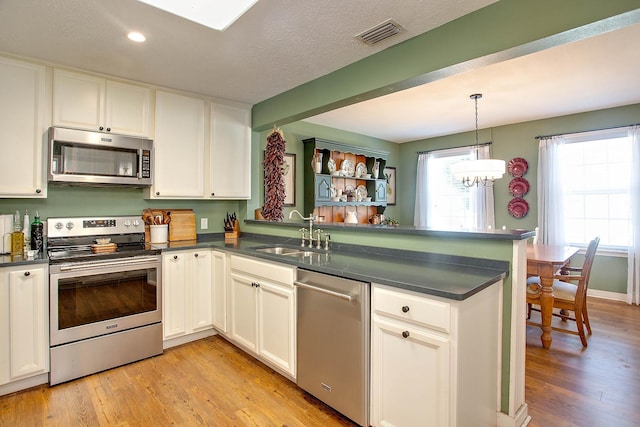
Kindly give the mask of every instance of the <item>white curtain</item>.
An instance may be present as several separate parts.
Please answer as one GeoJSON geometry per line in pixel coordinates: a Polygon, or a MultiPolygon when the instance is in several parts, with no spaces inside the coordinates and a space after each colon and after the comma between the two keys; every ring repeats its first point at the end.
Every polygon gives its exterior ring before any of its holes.
{"type": "Polygon", "coordinates": [[[630,246],[628,250],[628,278],[627,301],[630,304],[635,304],[640,305],[640,166],[640,132],[640,126],[634,126],[629,131],[629,136],[631,140],[632,150],[632,165],[637,166],[631,168],[631,184],[630,188],[632,236],[630,246]]]}
{"type": "Polygon", "coordinates": [[[565,244],[564,237],[564,199],[562,180],[562,174],[564,170],[561,163],[561,153],[565,138],[560,136],[541,139],[539,145],[537,180],[538,200],[538,221],[539,231],[538,242],[544,244],[561,245],[565,244]]]}
{"type": "MultiPolygon", "coordinates": [[[[471,189],[472,193],[472,202],[475,207],[475,227],[485,229],[490,225],[493,227],[495,223],[494,199],[493,186],[486,187],[481,185],[471,189]]],[[[483,145],[477,152],[478,159],[490,159],[491,157],[490,145],[483,145]]]]}
{"type": "Polygon", "coordinates": [[[415,205],[414,214],[414,226],[419,227],[428,227],[428,222],[427,214],[428,210],[428,193],[427,173],[428,153],[420,153],[418,157],[416,187],[415,205]]]}

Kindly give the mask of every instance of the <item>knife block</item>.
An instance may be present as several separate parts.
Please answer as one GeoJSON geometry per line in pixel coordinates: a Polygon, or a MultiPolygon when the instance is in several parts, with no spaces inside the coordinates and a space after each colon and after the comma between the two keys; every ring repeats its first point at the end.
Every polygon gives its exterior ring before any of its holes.
{"type": "Polygon", "coordinates": [[[240,229],[238,220],[236,220],[233,226],[231,231],[225,231],[225,241],[233,241],[237,240],[240,236],[240,229]]]}

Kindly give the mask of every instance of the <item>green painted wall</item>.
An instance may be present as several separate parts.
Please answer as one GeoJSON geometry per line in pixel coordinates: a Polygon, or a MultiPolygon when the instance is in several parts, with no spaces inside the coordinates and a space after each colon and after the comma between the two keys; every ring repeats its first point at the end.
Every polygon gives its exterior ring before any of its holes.
{"type": "MultiPolygon", "coordinates": [[[[363,135],[300,121],[286,125],[280,127],[286,141],[286,152],[296,154],[296,207],[285,207],[285,220],[291,210],[296,209],[302,212],[303,201],[303,168],[311,167],[303,162],[303,145],[302,140],[309,138],[316,137],[349,144],[356,146],[362,146],[389,152],[388,165],[393,167],[399,163],[399,146],[393,143],[363,135]]],[[[260,132],[254,132],[253,151],[254,156],[252,160],[253,170],[262,171],[263,152],[266,146],[267,136],[271,133],[272,129],[260,132]]],[[[247,206],[248,218],[253,218],[254,210],[262,206],[264,199],[264,191],[261,171],[255,174],[257,179],[252,187],[252,197],[247,206]]],[[[390,216],[394,216],[396,211],[395,206],[389,206],[385,212],[390,216]]]]}
{"type": "Polygon", "coordinates": [[[47,199],[0,199],[0,213],[13,213],[18,209],[22,215],[27,208],[32,219],[37,209],[42,219],[50,217],[108,215],[133,215],[140,214],[144,208],[166,208],[170,209],[187,208],[193,209],[196,214],[198,233],[204,232],[211,233],[223,231],[223,222],[226,212],[239,212],[244,211],[245,202],[235,201],[215,201],[205,200],[201,201],[171,200],[143,200],[143,189],[117,188],[53,187],[49,185],[47,199]],[[200,230],[200,219],[204,217],[208,218],[209,228],[204,231],[200,230]]]}
{"type": "MultiPolygon", "coordinates": [[[[537,196],[538,142],[535,136],[566,133],[627,125],[639,122],[640,104],[628,106],[528,122],[480,130],[480,142],[492,141],[493,157],[508,161],[515,157],[525,158],[530,166],[524,177],[530,182],[530,192],[524,196],[530,207],[529,213],[523,218],[517,220],[508,214],[506,207],[512,197],[507,190],[511,177],[507,174],[494,184],[495,212],[495,225],[499,227],[504,225],[509,229],[533,229],[538,225],[537,196]]],[[[400,163],[402,167],[402,173],[398,172],[398,215],[402,224],[412,224],[415,201],[415,188],[418,152],[423,151],[473,144],[474,136],[471,132],[400,144],[400,163]]],[[[618,293],[626,293],[627,273],[627,261],[625,257],[609,257],[599,256],[595,264],[606,264],[609,268],[594,268],[590,287],[594,289],[618,293]]]]}

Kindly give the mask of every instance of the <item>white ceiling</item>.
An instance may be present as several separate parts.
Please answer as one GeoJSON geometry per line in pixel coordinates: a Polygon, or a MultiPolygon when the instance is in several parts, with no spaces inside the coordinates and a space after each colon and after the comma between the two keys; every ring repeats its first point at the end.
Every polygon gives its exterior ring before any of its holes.
{"type": "Polygon", "coordinates": [[[483,97],[478,101],[479,127],[484,128],[633,104],[640,103],[640,56],[628,47],[640,40],[640,23],[622,29],[455,75],[410,89],[338,109],[306,119],[310,122],[371,136],[399,143],[473,130],[475,125],[474,102],[468,97],[474,93],[482,93],[483,97]]]}
{"type": "MultiPolygon", "coordinates": [[[[133,0],[0,0],[0,51],[57,64],[249,104],[254,104],[333,71],[490,4],[496,0],[405,0],[401,2],[384,0],[261,0],[227,30],[220,33],[133,0]],[[373,46],[366,45],[354,39],[355,35],[390,18],[401,24],[407,31],[373,46]],[[147,42],[139,46],[125,38],[130,29],[146,33],[147,42]]],[[[631,41],[640,40],[640,24],[631,27],[450,77],[415,88],[310,118],[313,122],[397,142],[403,142],[474,129],[473,104],[469,99],[470,93],[481,92],[485,95],[479,102],[480,128],[640,102],[640,57],[630,49],[631,41]]]]}

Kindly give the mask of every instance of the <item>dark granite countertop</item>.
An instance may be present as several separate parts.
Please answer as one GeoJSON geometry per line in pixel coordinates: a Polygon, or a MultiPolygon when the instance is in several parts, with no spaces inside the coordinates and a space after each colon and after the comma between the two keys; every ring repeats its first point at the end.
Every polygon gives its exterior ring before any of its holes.
{"type": "Polygon", "coordinates": [[[4,255],[0,255],[0,267],[5,267],[23,265],[48,264],[49,261],[46,253],[45,253],[34,257],[35,258],[28,258],[21,256],[4,255]]]}
{"type": "MultiPolygon", "coordinates": [[[[372,282],[455,300],[463,300],[505,277],[509,270],[509,263],[505,261],[466,257],[440,254],[337,243],[333,242],[330,250],[303,248],[308,252],[307,256],[288,256],[262,252],[256,249],[279,246],[302,250],[299,238],[289,238],[245,233],[240,239],[226,243],[222,233],[199,235],[197,241],[172,242],[164,245],[152,245],[163,249],[163,253],[179,250],[205,248],[211,248],[281,263],[318,272],[366,282],[372,282]]],[[[48,258],[45,254],[32,259],[4,255],[0,256],[0,267],[37,264],[48,264],[48,258]]]]}
{"type": "Polygon", "coordinates": [[[322,273],[368,282],[373,282],[455,300],[463,300],[505,277],[509,270],[509,263],[505,261],[474,258],[421,252],[332,243],[330,251],[304,248],[313,253],[303,257],[282,255],[262,252],[256,249],[279,246],[302,250],[299,239],[257,235],[244,234],[234,242],[226,242],[221,235],[209,235],[199,236],[199,241],[183,242],[173,242],[163,249],[163,253],[183,249],[212,248],[282,263],[322,273]]]}

